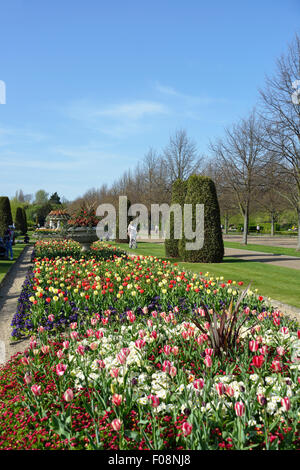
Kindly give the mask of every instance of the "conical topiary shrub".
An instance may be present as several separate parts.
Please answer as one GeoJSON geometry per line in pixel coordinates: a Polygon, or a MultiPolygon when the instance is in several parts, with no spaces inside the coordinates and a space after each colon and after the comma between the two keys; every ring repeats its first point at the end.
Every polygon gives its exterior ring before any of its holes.
{"type": "Polygon", "coordinates": [[[187,240],[184,235],[180,245],[180,253],[184,261],[191,262],[216,263],[222,262],[224,254],[224,247],[221,227],[220,210],[215,185],[212,179],[208,177],[199,175],[191,175],[188,180],[187,191],[185,200],[185,204],[192,204],[192,230],[196,230],[196,204],[204,204],[204,242],[202,247],[198,250],[187,250],[186,243],[194,240],[187,240]]]}
{"type": "MultiPolygon", "coordinates": [[[[179,240],[174,238],[174,214],[172,211],[170,214],[170,237],[165,240],[165,256],[175,258],[179,257],[179,240]]],[[[187,181],[183,180],[179,178],[172,184],[172,191],[171,204],[180,204],[182,212],[183,217],[183,208],[185,200],[187,187],[187,181]]]]}
{"type": "Polygon", "coordinates": [[[24,209],[21,207],[17,207],[16,211],[15,222],[15,226],[17,231],[21,232],[24,236],[27,231],[27,225],[26,220],[24,217],[24,209]]]}
{"type": "Polygon", "coordinates": [[[2,196],[4,197],[0,197],[0,236],[3,237],[5,232],[8,227],[8,226],[13,224],[13,222],[10,203],[9,198],[6,196],[2,196]]]}

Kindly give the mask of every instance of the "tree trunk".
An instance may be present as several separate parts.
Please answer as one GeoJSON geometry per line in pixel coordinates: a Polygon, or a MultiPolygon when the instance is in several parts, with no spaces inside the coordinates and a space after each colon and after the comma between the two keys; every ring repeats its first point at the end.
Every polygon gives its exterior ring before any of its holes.
{"type": "Polygon", "coordinates": [[[247,245],[248,227],[249,210],[248,206],[245,207],[244,216],[244,222],[243,239],[243,244],[247,245]]]}
{"type": "Polygon", "coordinates": [[[298,239],[296,251],[300,251],[300,206],[297,211],[298,217],[298,237],[297,237],[298,239]]]}
{"type": "Polygon", "coordinates": [[[228,232],[228,218],[229,220],[228,214],[225,214],[225,233],[227,236],[228,232]]]}
{"type": "Polygon", "coordinates": [[[274,228],[275,222],[274,214],[272,212],[271,214],[271,236],[273,237],[275,232],[274,228]]]}

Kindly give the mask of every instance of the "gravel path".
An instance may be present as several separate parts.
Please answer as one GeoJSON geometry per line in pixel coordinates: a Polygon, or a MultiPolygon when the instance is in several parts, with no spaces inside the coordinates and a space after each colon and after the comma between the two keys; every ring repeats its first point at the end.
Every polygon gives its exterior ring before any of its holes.
{"type": "Polygon", "coordinates": [[[22,289],[22,286],[30,265],[31,254],[33,250],[33,247],[27,245],[18,259],[12,266],[1,285],[0,290],[0,364],[3,364],[10,359],[11,356],[26,349],[29,341],[25,339],[17,342],[12,342],[11,337],[11,322],[17,310],[17,301],[22,289]]]}
{"type": "Polygon", "coordinates": [[[225,247],[225,256],[236,258],[242,261],[246,261],[261,262],[268,264],[284,267],[300,270],[300,257],[295,257],[287,255],[283,255],[267,253],[260,252],[241,249],[229,248],[225,247]]]}

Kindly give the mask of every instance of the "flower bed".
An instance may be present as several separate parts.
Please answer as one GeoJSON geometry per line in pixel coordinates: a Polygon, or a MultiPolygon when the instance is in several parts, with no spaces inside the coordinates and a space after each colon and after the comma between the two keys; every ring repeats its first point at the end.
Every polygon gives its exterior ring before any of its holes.
{"type": "Polygon", "coordinates": [[[0,376],[1,394],[7,405],[0,410],[0,416],[9,415],[0,444],[0,448],[128,449],[299,449],[299,361],[300,333],[297,324],[263,303],[260,297],[249,291],[242,296],[234,283],[216,279],[208,279],[181,271],[172,264],[150,257],[131,257],[124,256],[101,260],[68,257],[35,259],[32,277],[28,278],[24,302],[28,325],[19,331],[31,333],[30,346],[24,355],[18,355],[5,366],[0,376]],[[25,438],[27,432],[32,439],[25,438]]]}

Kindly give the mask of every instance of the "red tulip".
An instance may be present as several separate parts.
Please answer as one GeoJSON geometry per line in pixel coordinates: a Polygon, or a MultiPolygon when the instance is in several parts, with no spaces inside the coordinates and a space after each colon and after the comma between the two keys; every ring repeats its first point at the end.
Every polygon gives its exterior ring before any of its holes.
{"type": "Polygon", "coordinates": [[[193,426],[190,423],[186,422],[182,424],[182,427],[183,435],[186,437],[191,434],[193,426]]]}
{"type": "Polygon", "coordinates": [[[122,395],[118,394],[114,394],[112,398],[112,403],[116,406],[120,406],[122,402],[122,395]]]}
{"type": "Polygon", "coordinates": [[[281,404],[284,409],[284,411],[288,411],[289,410],[291,406],[289,397],[285,397],[281,400],[281,404]]]}

